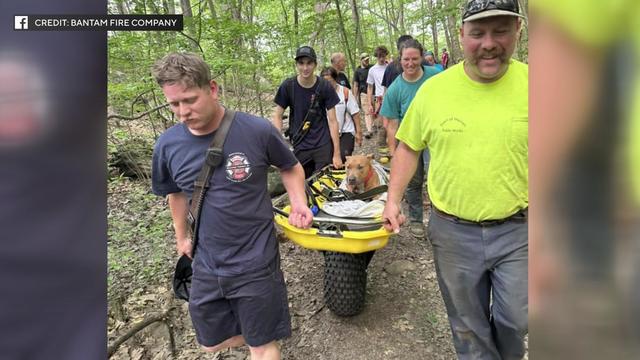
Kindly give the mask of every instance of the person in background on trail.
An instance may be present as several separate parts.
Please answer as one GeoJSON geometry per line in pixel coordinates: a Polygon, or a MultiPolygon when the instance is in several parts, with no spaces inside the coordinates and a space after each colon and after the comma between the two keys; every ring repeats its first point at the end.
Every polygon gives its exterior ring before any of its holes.
{"type": "Polygon", "coordinates": [[[446,306],[455,348],[459,359],[521,359],[525,354],[524,340],[528,327],[528,66],[512,58],[522,25],[522,17],[517,0],[506,0],[499,3],[471,0],[465,4],[460,35],[465,60],[426,81],[418,91],[402,121],[396,136],[400,142],[392,162],[388,198],[383,214],[386,229],[398,232],[405,219],[400,207],[403,192],[417,166],[419,151],[428,147],[431,154],[428,188],[431,204],[428,226],[428,238],[432,244],[439,286],[446,306]]]}
{"type": "Polygon", "coordinates": [[[338,74],[334,67],[326,67],[321,70],[320,76],[330,83],[335,90],[341,101],[335,106],[340,138],[341,160],[346,163],[346,156],[352,155],[356,142],[358,146],[362,146],[362,133],[360,125],[360,110],[354,97],[348,89],[337,83],[338,74]]]}
{"type": "Polygon", "coordinates": [[[437,70],[442,71],[444,70],[441,64],[437,63],[436,63],[434,55],[432,51],[426,51],[424,57],[425,62],[427,66],[431,66],[436,68],[437,70]]]}
{"type": "Polygon", "coordinates": [[[441,64],[443,68],[443,69],[447,69],[449,66],[449,55],[446,48],[443,48],[443,51],[441,59],[441,64]]]}
{"type": "MultiPolygon", "coordinates": [[[[395,137],[399,125],[420,86],[428,79],[439,72],[435,67],[422,65],[422,58],[423,49],[421,44],[416,39],[410,39],[403,42],[400,48],[400,62],[403,70],[400,76],[394,81],[386,92],[380,114],[389,120],[387,131],[390,154],[394,156],[397,143],[395,137]]],[[[417,168],[410,181],[405,194],[405,198],[409,206],[410,232],[413,236],[420,239],[424,238],[423,209],[423,197],[424,179],[428,169],[429,151],[426,149],[419,152],[419,157],[425,156],[424,161],[418,161],[417,168]]]]}
{"type": "MultiPolygon", "coordinates": [[[[406,34],[398,37],[396,44],[398,52],[398,56],[385,70],[381,83],[384,88],[383,94],[388,88],[391,84],[402,72],[402,68],[400,58],[400,48],[403,42],[414,38],[410,35],[406,34]]],[[[386,129],[386,123],[385,126],[386,129]]]]}
{"type": "MultiPolygon", "coordinates": [[[[393,82],[402,72],[402,67],[400,59],[400,49],[403,42],[413,39],[412,35],[405,34],[398,37],[396,44],[398,52],[398,57],[393,62],[389,64],[385,70],[381,84],[382,84],[383,88],[383,97],[382,102],[384,102],[384,96],[388,88],[393,82]]],[[[383,139],[379,139],[379,143],[380,142],[384,141],[392,152],[390,143],[389,145],[388,138],[387,128],[389,120],[385,116],[381,116],[382,118],[384,137],[383,139]]]]}
{"type": "Polygon", "coordinates": [[[331,67],[332,67],[338,72],[338,78],[337,82],[342,86],[351,89],[351,86],[349,82],[348,78],[344,72],[346,68],[346,58],[344,54],[340,52],[332,54],[330,59],[331,63],[331,67]]]}
{"type": "Polygon", "coordinates": [[[278,167],[291,201],[290,224],[302,228],[309,228],[313,216],[306,203],[303,169],[280,134],[267,120],[246,113],[236,112],[227,134],[223,149],[221,168],[214,172],[209,190],[205,193],[198,235],[197,249],[193,249],[187,217],[195,181],[204,163],[208,148],[227,111],[219,102],[219,86],[211,79],[209,67],[200,56],[189,53],[172,53],[157,61],[153,67],[153,76],[162,90],[171,110],[180,122],[167,130],[159,137],[154,147],[152,165],[152,189],[155,194],[167,197],[174,227],[178,254],[192,257],[193,274],[190,292],[189,311],[198,341],[207,351],[216,352],[231,347],[248,344],[252,359],[280,359],[280,350],[276,340],[291,336],[291,329],[286,287],[280,265],[279,247],[275,235],[271,203],[267,190],[267,170],[272,165],[278,167]]]}
{"type": "Polygon", "coordinates": [[[285,109],[289,107],[289,137],[293,146],[295,156],[301,163],[305,171],[305,177],[309,177],[314,172],[328,165],[332,164],[334,168],[341,168],[343,164],[340,155],[339,127],[336,118],[335,105],[339,104],[339,97],[329,83],[314,74],[317,64],[317,58],[314,49],[308,46],[303,46],[297,49],[295,58],[298,75],[294,77],[285,79],[279,87],[274,99],[275,105],[272,118],[273,125],[282,132],[282,116],[285,109]]]}
{"type": "Polygon", "coordinates": [[[358,102],[360,109],[362,109],[361,113],[364,114],[365,120],[365,126],[370,135],[372,122],[372,115],[368,113],[369,105],[369,100],[367,94],[367,80],[369,69],[372,67],[369,63],[370,56],[366,53],[362,53],[360,56],[360,66],[355,70],[353,78],[353,87],[352,89],[354,97],[358,102]]]}
{"type": "Polygon", "coordinates": [[[377,120],[380,107],[381,107],[383,94],[382,79],[384,73],[387,66],[388,49],[384,46],[379,46],[374,50],[374,55],[377,60],[376,64],[372,66],[369,70],[366,82],[367,82],[367,92],[368,106],[367,113],[371,116],[372,122],[367,124],[365,120],[366,130],[365,137],[370,139],[374,128],[380,122],[377,120]]]}

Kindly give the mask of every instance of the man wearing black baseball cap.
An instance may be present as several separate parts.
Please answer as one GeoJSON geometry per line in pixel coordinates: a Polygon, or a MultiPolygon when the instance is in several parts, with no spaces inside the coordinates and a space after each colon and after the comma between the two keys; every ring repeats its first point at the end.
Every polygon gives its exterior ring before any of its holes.
{"type": "Polygon", "coordinates": [[[302,46],[297,49],[295,58],[297,72],[297,76],[286,79],[279,87],[274,100],[275,106],[272,118],[272,122],[275,127],[282,131],[282,116],[285,109],[289,106],[289,137],[296,156],[305,169],[305,176],[309,177],[313,172],[331,164],[336,168],[342,167],[342,161],[340,156],[339,133],[338,125],[334,106],[340,102],[338,95],[328,82],[315,75],[314,71],[317,66],[317,58],[314,49],[309,46],[302,46]]]}
{"type": "Polygon", "coordinates": [[[427,186],[431,202],[428,237],[432,245],[439,286],[446,306],[458,359],[522,359],[525,354],[524,339],[528,330],[528,66],[511,58],[519,36],[522,16],[516,0],[471,0],[466,3],[460,32],[464,61],[429,79],[418,91],[407,111],[396,135],[400,143],[393,159],[387,202],[383,215],[388,230],[398,231],[405,218],[400,212],[400,203],[404,190],[416,168],[419,151],[428,147],[431,157],[427,186]]]}

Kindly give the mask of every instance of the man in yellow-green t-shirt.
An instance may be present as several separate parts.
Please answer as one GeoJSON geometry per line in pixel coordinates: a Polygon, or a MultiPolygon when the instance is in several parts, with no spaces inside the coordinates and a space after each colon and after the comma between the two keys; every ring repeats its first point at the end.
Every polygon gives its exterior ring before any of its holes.
{"type": "Polygon", "coordinates": [[[403,192],[416,167],[418,151],[428,147],[431,153],[431,163],[427,181],[432,207],[428,229],[428,237],[432,244],[440,289],[446,306],[457,354],[460,359],[520,359],[525,355],[524,338],[528,330],[528,294],[527,290],[528,244],[527,216],[528,202],[528,66],[511,59],[522,22],[517,0],[472,0],[466,3],[460,36],[466,60],[425,82],[411,104],[396,135],[400,143],[393,159],[387,203],[383,215],[388,230],[398,231],[405,218],[399,210],[403,192]]]}

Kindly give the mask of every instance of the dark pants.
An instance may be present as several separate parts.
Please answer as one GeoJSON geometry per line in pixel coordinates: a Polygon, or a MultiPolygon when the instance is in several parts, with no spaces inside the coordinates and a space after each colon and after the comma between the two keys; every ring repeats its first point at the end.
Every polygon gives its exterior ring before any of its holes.
{"type": "Polygon", "coordinates": [[[355,145],[355,138],[353,134],[351,133],[342,133],[340,136],[340,146],[342,162],[344,163],[346,160],[346,156],[351,156],[353,153],[355,145]]]}
{"type": "Polygon", "coordinates": [[[486,226],[463,224],[446,218],[431,210],[428,229],[428,237],[432,243],[439,286],[446,306],[458,359],[491,360],[500,359],[505,360],[520,359],[525,355],[524,338],[528,331],[528,230],[526,221],[508,221],[498,225],[486,226]]]}
{"type": "Polygon", "coordinates": [[[318,148],[306,150],[294,150],[294,154],[303,167],[305,172],[305,179],[310,176],[316,171],[328,165],[332,164],[333,150],[333,146],[332,142],[328,142],[328,143],[318,148]]]}

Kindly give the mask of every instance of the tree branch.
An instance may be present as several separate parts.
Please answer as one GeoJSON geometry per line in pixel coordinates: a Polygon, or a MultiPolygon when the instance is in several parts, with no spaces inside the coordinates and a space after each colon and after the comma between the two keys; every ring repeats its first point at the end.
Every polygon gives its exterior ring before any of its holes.
{"type": "MultiPolygon", "coordinates": [[[[124,334],[117,339],[110,345],[108,347],[108,357],[111,357],[117,350],[119,346],[134,335],[148,326],[156,322],[166,322],[168,316],[171,311],[175,309],[175,307],[171,307],[163,313],[152,315],[142,321],[137,323],[130,329],[124,334]]],[[[170,334],[170,339],[174,338],[172,334],[170,334]]],[[[171,329],[168,330],[171,332],[171,329]]]]}
{"type": "Polygon", "coordinates": [[[135,120],[145,116],[152,112],[157,111],[169,105],[168,103],[165,103],[147,111],[143,113],[137,115],[133,117],[128,117],[116,114],[114,114],[108,115],[107,120],[114,118],[125,120],[135,120]]]}

